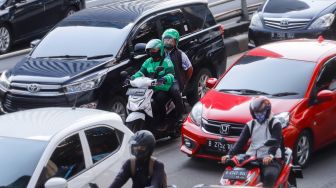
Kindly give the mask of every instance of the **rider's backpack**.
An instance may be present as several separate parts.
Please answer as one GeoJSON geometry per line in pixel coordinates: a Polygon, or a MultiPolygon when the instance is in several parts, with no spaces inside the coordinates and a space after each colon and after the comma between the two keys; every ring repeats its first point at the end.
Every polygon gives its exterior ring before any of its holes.
{"type": "MultiPolygon", "coordinates": [[[[131,176],[133,177],[135,176],[136,168],[136,160],[135,158],[131,158],[130,160],[131,164],[131,176]]],[[[149,164],[149,176],[152,177],[154,168],[154,164],[156,159],[152,157],[151,158],[149,164]]],[[[167,188],[167,177],[165,171],[164,174],[164,178],[162,186],[162,188],[167,188]]]]}
{"type": "MultiPolygon", "coordinates": [[[[285,159],[285,153],[286,149],[285,148],[283,134],[282,136],[280,146],[281,153],[282,159],[285,159]]],[[[269,126],[270,133],[272,134],[272,133],[271,129],[274,127],[272,127],[274,119],[275,119],[273,116],[272,118],[269,122],[268,126],[269,126]]],[[[250,130],[250,135],[252,135],[255,124],[255,120],[252,120],[251,131],[250,130]]]]}

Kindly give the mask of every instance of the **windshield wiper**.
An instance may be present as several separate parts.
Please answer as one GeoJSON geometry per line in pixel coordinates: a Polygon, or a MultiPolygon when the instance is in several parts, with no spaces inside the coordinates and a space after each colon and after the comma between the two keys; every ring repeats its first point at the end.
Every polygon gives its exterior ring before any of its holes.
{"type": "Polygon", "coordinates": [[[261,91],[254,90],[248,89],[222,89],[218,91],[221,92],[228,92],[232,91],[234,92],[238,92],[245,95],[269,95],[268,93],[261,91]]]}
{"type": "Polygon", "coordinates": [[[287,96],[292,95],[297,95],[300,93],[294,92],[282,92],[278,93],[272,94],[272,96],[277,97],[287,96]]]}
{"type": "Polygon", "coordinates": [[[79,58],[77,59],[82,58],[87,58],[87,56],[79,55],[61,55],[59,56],[53,56],[39,57],[36,58],[77,58],[75,59],[79,58]]]}
{"type": "Polygon", "coordinates": [[[91,56],[87,58],[88,60],[93,59],[99,59],[109,57],[113,57],[113,54],[104,54],[106,55],[101,55],[91,56]]]}

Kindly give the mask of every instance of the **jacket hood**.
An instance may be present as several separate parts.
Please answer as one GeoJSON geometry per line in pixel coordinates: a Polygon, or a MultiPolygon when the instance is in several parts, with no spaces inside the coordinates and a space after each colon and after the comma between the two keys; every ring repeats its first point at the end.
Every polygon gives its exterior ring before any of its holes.
{"type": "MultiPolygon", "coordinates": [[[[249,107],[250,103],[253,98],[252,96],[244,96],[231,94],[220,92],[214,90],[210,90],[202,99],[201,102],[203,105],[203,118],[210,120],[214,120],[227,122],[246,123],[252,119],[250,114],[249,107]]],[[[277,114],[283,112],[289,112],[303,99],[287,99],[269,98],[271,102],[272,108],[272,114],[277,114]]]]}
{"type": "Polygon", "coordinates": [[[329,8],[334,5],[336,5],[336,2],[331,0],[269,0],[265,5],[263,8],[263,17],[282,18],[287,18],[308,19],[312,19],[319,16],[323,11],[329,8]]]}
{"type": "Polygon", "coordinates": [[[105,61],[97,61],[78,59],[69,60],[67,59],[43,59],[26,57],[17,64],[9,72],[9,77],[10,81],[19,82],[33,82],[56,83],[62,83],[81,74],[83,74],[87,71],[97,68],[105,64],[105,61]]]}

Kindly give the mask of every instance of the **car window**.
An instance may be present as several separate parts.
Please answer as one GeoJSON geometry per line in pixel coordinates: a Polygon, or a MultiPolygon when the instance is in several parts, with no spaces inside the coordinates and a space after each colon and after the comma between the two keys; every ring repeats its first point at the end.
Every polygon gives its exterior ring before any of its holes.
{"type": "Polygon", "coordinates": [[[207,8],[204,10],[206,11],[205,15],[206,13],[206,18],[203,28],[205,29],[212,26],[216,25],[216,22],[214,17],[210,10],[207,8]]]}
{"type": "Polygon", "coordinates": [[[150,40],[153,39],[160,38],[158,34],[156,25],[155,20],[150,20],[141,25],[137,31],[135,36],[132,41],[133,46],[138,43],[146,43],[150,40]]]}
{"type": "Polygon", "coordinates": [[[202,29],[206,18],[206,10],[207,8],[203,5],[192,5],[194,6],[190,6],[183,8],[183,11],[186,18],[190,24],[189,30],[192,32],[198,31],[202,29]]]}
{"type": "Polygon", "coordinates": [[[336,60],[331,60],[333,61],[329,61],[321,70],[321,72],[318,77],[316,83],[316,91],[319,92],[319,91],[327,89],[328,90],[336,90],[336,60]]]}
{"type": "Polygon", "coordinates": [[[180,10],[172,12],[162,15],[159,19],[160,24],[162,27],[163,31],[169,28],[173,28],[179,31],[180,35],[182,36],[187,34],[188,33],[189,33],[190,28],[189,24],[185,18],[183,14],[180,10]]]}
{"type": "Polygon", "coordinates": [[[47,179],[49,178],[56,177],[60,177],[65,179],[69,179],[85,169],[84,155],[79,135],[77,134],[74,135],[67,138],[58,145],[53,153],[46,166],[46,175],[47,179]]]}
{"type": "Polygon", "coordinates": [[[117,131],[107,127],[97,127],[85,131],[85,135],[86,135],[90,150],[93,163],[97,163],[98,162],[117,150],[121,144],[120,134],[117,133],[117,131]]]}

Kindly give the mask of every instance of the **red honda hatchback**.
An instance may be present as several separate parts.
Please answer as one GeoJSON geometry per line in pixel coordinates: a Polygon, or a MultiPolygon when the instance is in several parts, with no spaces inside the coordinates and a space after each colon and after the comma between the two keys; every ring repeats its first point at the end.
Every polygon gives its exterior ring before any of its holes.
{"type": "Polygon", "coordinates": [[[292,147],[295,163],[305,166],[310,158],[311,152],[324,146],[336,140],[336,92],[336,42],[330,41],[300,39],[274,43],[256,48],[248,52],[229,68],[219,80],[213,78],[207,79],[207,84],[210,89],[202,99],[194,105],[182,128],[182,140],[181,151],[189,156],[219,160],[237,140],[245,124],[252,119],[249,110],[249,104],[252,98],[259,95],[267,96],[271,100],[272,106],[272,113],[281,120],[286,147],[292,147]]]}

